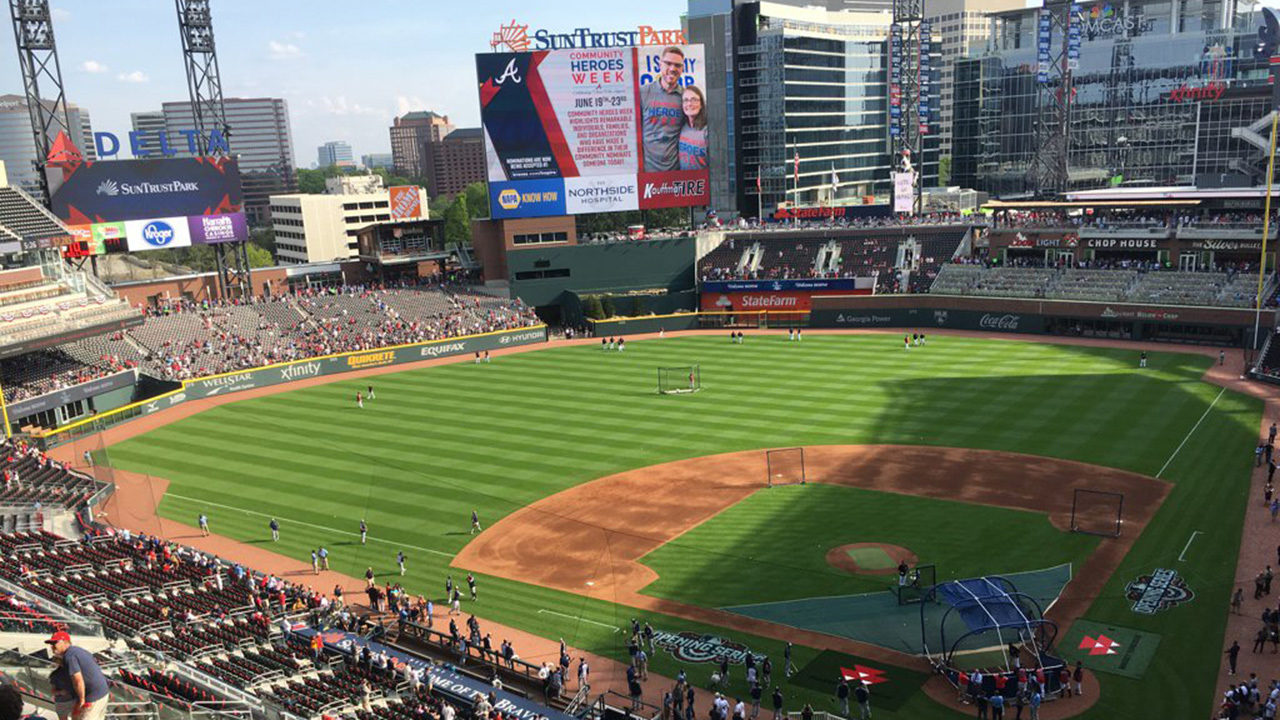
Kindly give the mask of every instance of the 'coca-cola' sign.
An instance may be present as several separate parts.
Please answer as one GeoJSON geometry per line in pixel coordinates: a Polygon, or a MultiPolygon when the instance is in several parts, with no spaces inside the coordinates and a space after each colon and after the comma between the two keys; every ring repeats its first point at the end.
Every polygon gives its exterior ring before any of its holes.
{"type": "Polygon", "coordinates": [[[988,314],[984,314],[979,321],[980,328],[1007,331],[1018,331],[1021,319],[1021,315],[1010,314],[998,315],[988,314]]]}

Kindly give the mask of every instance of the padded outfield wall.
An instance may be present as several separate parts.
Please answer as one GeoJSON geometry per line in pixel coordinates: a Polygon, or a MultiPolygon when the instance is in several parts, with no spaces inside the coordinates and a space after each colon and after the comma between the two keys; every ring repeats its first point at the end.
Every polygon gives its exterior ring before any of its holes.
{"type": "Polygon", "coordinates": [[[51,447],[184,403],[312,378],[448,357],[471,355],[475,353],[546,342],[547,326],[536,326],[446,339],[317,357],[226,373],[183,381],[180,388],[37,435],[36,439],[51,447]]]}

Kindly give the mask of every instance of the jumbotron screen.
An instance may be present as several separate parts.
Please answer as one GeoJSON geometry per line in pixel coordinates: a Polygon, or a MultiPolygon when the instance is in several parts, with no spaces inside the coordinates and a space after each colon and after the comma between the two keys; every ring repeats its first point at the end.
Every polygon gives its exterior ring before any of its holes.
{"type": "Polygon", "coordinates": [[[73,169],[53,195],[52,211],[70,227],[77,241],[63,249],[66,257],[82,257],[99,254],[188,247],[197,244],[213,244],[248,240],[248,226],[243,210],[243,193],[236,159],[202,157],[85,162],[73,169]]]}
{"type": "Polygon", "coordinates": [[[493,53],[476,55],[482,123],[485,136],[491,212],[496,219],[708,205],[708,136],[715,130],[706,123],[706,81],[703,45],[681,45],[557,50],[517,53],[493,53]]]}

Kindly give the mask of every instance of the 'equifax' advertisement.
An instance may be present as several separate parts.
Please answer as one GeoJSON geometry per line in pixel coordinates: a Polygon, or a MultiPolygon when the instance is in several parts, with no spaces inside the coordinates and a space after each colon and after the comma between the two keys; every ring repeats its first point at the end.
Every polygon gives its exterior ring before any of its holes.
{"type": "Polygon", "coordinates": [[[708,129],[706,117],[704,54],[702,45],[601,48],[476,55],[476,60],[493,218],[507,218],[708,205],[708,129]]]}

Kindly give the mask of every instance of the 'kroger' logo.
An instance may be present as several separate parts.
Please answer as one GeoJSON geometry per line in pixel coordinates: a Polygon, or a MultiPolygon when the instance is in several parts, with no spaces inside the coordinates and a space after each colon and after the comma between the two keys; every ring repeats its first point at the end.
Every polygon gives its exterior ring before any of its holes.
{"type": "Polygon", "coordinates": [[[158,247],[163,247],[169,244],[175,237],[175,231],[169,223],[157,220],[149,223],[143,227],[142,234],[144,240],[150,245],[158,247]]]}

